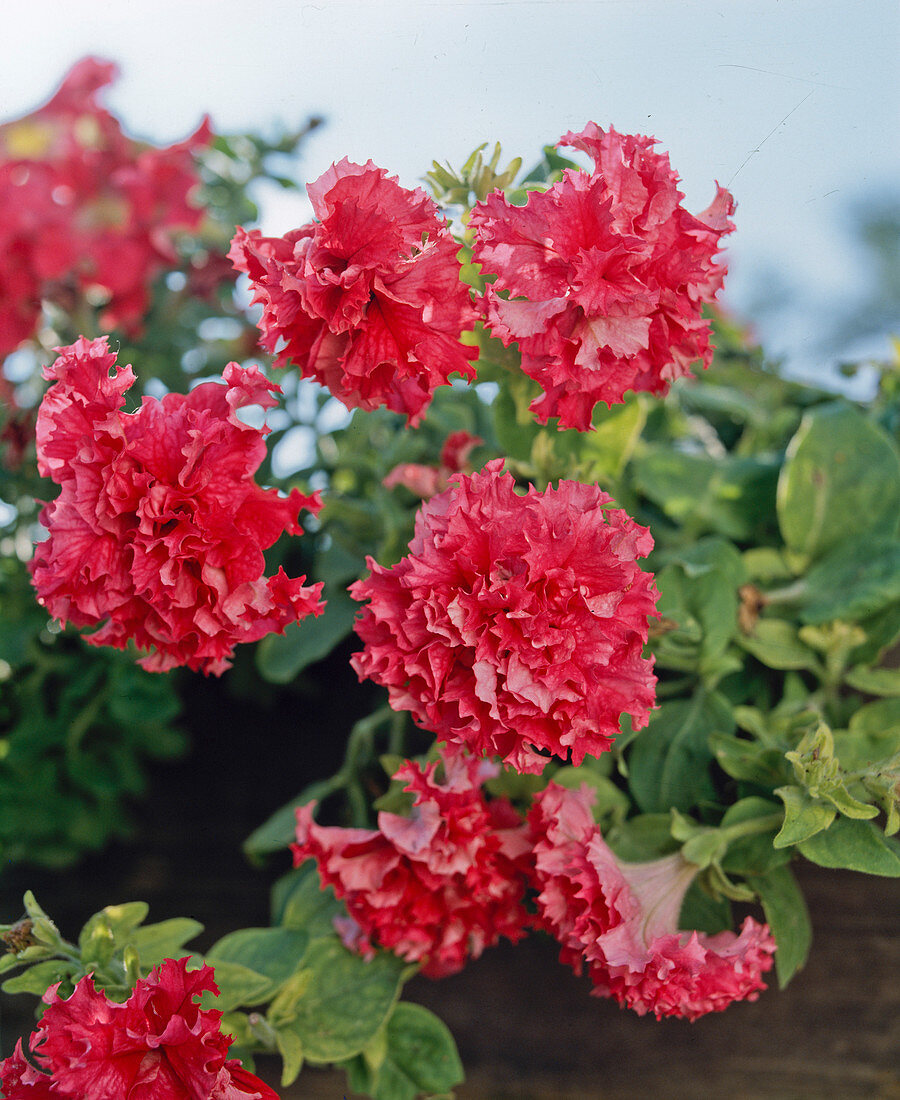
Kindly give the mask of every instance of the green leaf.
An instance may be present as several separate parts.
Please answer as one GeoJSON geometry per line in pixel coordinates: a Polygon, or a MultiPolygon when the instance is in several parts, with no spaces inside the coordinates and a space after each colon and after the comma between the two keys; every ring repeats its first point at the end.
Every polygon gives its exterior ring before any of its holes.
{"type": "MultiPolygon", "coordinates": [[[[441,1020],[426,1008],[409,1002],[400,1002],[395,1007],[387,1023],[388,1054],[387,1059],[413,1087],[413,1095],[423,1092],[432,1093],[445,1093],[463,1081],[464,1073],[454,1040],[449,1030],[441,1020]]],[[[379,1072],[379,1086],[384,1072],[383,1065],[379,1072]]],[[[383,1096],[379,1087],[378,1097],[383,1096]]]]}
{"type": "Polygon", "coordinates": [[[599,405],[593,416],[594,430],[584,435],[581,441],[580,458],[583,465],[579,473],[582,480],[604,483],[619,476],[631,456],[646,421],[646,406],[635,394],[623,403],[606,410],[599,405]]]}
{"type": "Polygon", "coordinates": [[[312,972],[309,987],[297,1006],[297,1015],[290,1025],[300,1040],[308,1060],[324,1063],[347,1060],[362,1050],[383,1024],[397,998],[402,980],[408,968],[404,962],[387,953],[379,953],[367,961],[347,950],[334,935],[312,941],[303,962],[303,969],[312,972]]]}
{"type": "Polygon", "coordinates": [[[861,802],[850,795],[843,783],[839,782],[821,790],[822,797],[831,802],[839,812],[847,817],[858,819],[871,819],[878,815],[878,808],[872,805],[861,802]]]}
{"type": "Polygon", "coordinates": [[[105,968],[112,958],[116,948],[116,939],[108,918],[105,912],[100,912],[91,917],[81,931],[79,938],[79,946],[82,962],[86,970],[101,969],[105,968]]]}
{"type": "Polygon", "coordinates": [[[203,997],[203,1007],[217,1009],[223,1012],[229,1012],[241,1006],[250,1006],[262,1003],[271,996],[272,982],[268,977],[238,963],[222,959],[214,960],[207,956],[206,961],[215,969],[215,980],[219,990],[218,996],[207,993],[203,997]]]}
{"type": "Polygon", "coordinates": [[[283,1060],[283,1068],[281,1080],[282,1087],[286,1087],[292,1084],[299,1075],[304,1059],[304,1049],[300,1037],[289,1027],[275,1027],[275,1034],[276,1043],[283,1060]]]}
{"type": "Polygon", "coordinates": [[[776,942],[775,967],[781,989],[786,987],[793,975],[805,965],[811,944],[812,928],[805,899],[791,871],[785,864],[772,869],[766,874],[753,879],[752,884],[758,893],[769,925],[776,942]]]}
{"type": "Polygon", "coordinates": [[[777,513],[783,537],[790,550],[810,558],[818,557],[845,539],[849,528],[857,535],[870,531],[889,536],[896,530],[900,508],[900,454],[888,435],[856,408],[841,400],[817,406],[805,414],[799,429],[789,445],[777,488],[777,513]]]}
{"type": "MultiPolygon", "coordinates": [[[[721,868],[724,872],[743,876],[764,874],[773,867],[786,863],[792,856],[788,850],[774,848],[773,841],[779,826],[774,824],[764,832],[734,837],[730,840],[727,853],[721,861],[721,868]]],[[[748,821],[757,821],[761,818],[780,816],[782,810],[778,803],[756,796],[751,796],[742,799],[731,805],[724,815],[720,824],[721,830],[748,821]]]]}
{"type": "Polygon", "coordinates": [[[821,664],[814,651],[800,641],[797,629],[792,623],[779,619],[762,618],[757,621],[751,634],[737,634],[735,640],[739,646],[747,651],[768,668],[779,670],[805,669],[821,673],[821,664]]]}
{"type": "MultiPolygon", "coordinates": [[[[525,460],[530,458],[534,443],[541,431],[528,407],[531,399],[538,394],[537,387],[524,375],[514,375],[504,381],[491,407],[498,442],[504,454],[514,459],[525,460]]],[[[498,340],[492,340],[483,346],[478,366],[487,353],[499,349],[500,356],[504,356],[504,350],[498,340]]]]}
{"type": "Polygon", "coordinates": [[[23,965],[25,960],[20,959],[16,953],[9,952],[0,957],[0,974],[4,973],[17,967],[23,965]]]}
{"type": "Polygon", "coordinates": [[[37,963],[15,977],[6,980],[0,987],[4,993],[12,994],[17,993],[28,993],[41,997],[50,986],[73,974],[76,969],[76,965],[68,961],[54,959],[37,963]]]}
{"type": "Polygon", "coordinates": [[[696,879],[687,890],[681,908],[678,920],[678,929],[683,930],[697,930],[711,935],[733,928],[733,923],[730,903],[727,898],[714,899],[702,888],[696,879]]]}
{"type": "Polygon", "coordinates": [[[631,466],[637,487],[673,521],[696,534],[708,531],[739,541],[750,540],[759,521],[771,512],[778,466],[769,458],[724,456],[714,457],[704,454],[687,454],[668,445],[650,449],[632,462],[631,466]]]}
{"type": "Polygon", "coordinates": [[[227,935],[217,942],[207,954],[206,959],[213,967],[222,961],[235,963],[269,979],[269,990],[257,998],[261,1001],[271,997],[298,968],[309,943],[308,934],[303,930],[283,928],[249,928],[236,931],[227,935]]]}
{"type": "Polygon", "coordinates": [[[808,572],[803,580],[800,618],[804,623],[818,624],[837,619],[857,620],[873,615],[900,600],[900,541],[870,538],[839,543],[808,572]]]}
{"type": "Polygon", "coordinates": [[[298,869],[280,879],[273,891],[273,920],[288,928],[305,930],[312,940],[334,932],[333,920],[335,916],[345,913],[343,903],[337,900],[331,885],[322,889],[315,862],[309,859],[298,869]]]}
{"type": "Polygon", "coordinates": [[[777,581],[792,579],[794,575],[782,552],[771,547],[753,547],[743,552],[742,557],[749,580],[770,583],[777,581]]]}
{"type": "Polygon", "coordinates": [[[764,787],[773,787],[787,779],[790,773],[787,769],[783,753],[779,749],[767,747],[756,740],[734,737],[714,732],[710,738],[710,746],[720,767],[733,778],[754,783],[764,787]]]}
{"type": "Polygon", "coordinates": [[[868,703],[854,712],[849,723],[849,732],[855,736],[873,737],[879,740],[886,735],[900,739],[900,699],[889,698],[868,703]]]}
{"type": "Polygon", "coordinates": [[[862,666],[858,666],[845,673],[844,680],[848,685],[866,694],[895,697],[900,697],[900,669],[894,668],[874,668],[862,666]]]}
{"type": "Polygon", "coordinates": [[[298,1004],[309,988],[312,972],[308,970],[300,970],[293,974],[282,986],[269,1007],[268,1014],[269,1023],[276,1027],[284,1027],[291,1023],[296,1017],[298,1004]]]}
{"type": "Polygon", "coordinates": [[[149,911],[147,903],[140,901],[108,906],[91,917],[83,927],[79,937],[79,945],[82,951],[98,927],[102,927],[105,935],[111,935],[117,946],[129,941],[129,934],[143,922],[149,911]]]}
{"type": "Polygon", "coordinates": [[[886,698],[864,705],[852,714],[847,731],[837,731],[834,736],[835,750],[842,768],[848,771],[867,770],[873,765],[887,760],[900,751],[900,698],[886,698]]]}
{"type": "Polygon", "coordinates": [[[709,766],[713,759],[709,744],[712,733],[732,734],[735,724],[731,707],[721,694],[697,692],[691,699],[665,702],[652,715],[648,726],[633,743],[628,756],[629,786],[639,807],[646,812],[666,812],[673,808],[686,811],[704,802],[714,800],[716,793],[709,766]]]}
{"type": "Polygon", "coordinates": [[[203,931],[204,926],[198,921],[188,918],[177,917],[136,928],[128,938],[128,943],[136,949],[140,957],[142,969],[150,969],[160,963],[165,959],[180,957],[184,945],[203,931]]]}
{"type": "Polygon", "coordinates": [[[678,850],[681,845],[671,836],[672,814],[666,813],[640,814],[619,825],[614,826],[605,838],[615,855],[624,862],[648,862],[678,850]]]}
{"type": "Polygon", "coordinates": [[[817,833],[828,828],[835,819],[837,812],[835,808],[814,798],[804,789],[794,786],[784,786],[776,789],[774,793],[783,800],[785,808],[785,817],[783,826],[774,839],[773,843],[776,848],[783,848],[803,842],[817,833]]]}
{"type": "Polygon", "coordinates": [[[900,844],[893,838],[887,838],[877,826],[868,821],[839,817],[830,828],[798,844],[801,853],[811,861],[821,866],[831,868],[843,868],[888,877],[900,877],[900,844]]]}
{"type": "Polygon", "coordinates": [[[293,680],[302,669],[326,656],[350,631],[359,606],[342,588],[327,593],[326,607],[318,617],[306,619],[302,624],[289,624],[282,635],[270,634],[259,643],[256,655],[257,666],[262,677],[272,683],[287,683],[293,680]]]}
{"type": "Polygon", "coordinates": [[[700,674],[705,680],[714,682],[724,674],[740,666],[723,659],[730,641],[737,632],[738,587],[742,582],[744,574],[740,556],[730,542],[716,537],[704,539],[682,551],[657,573],[657,586],[660,592],[658,607],[662,615],[676,623],[678,628],[661,636],[653,645],[659,666],[700,674]]]}

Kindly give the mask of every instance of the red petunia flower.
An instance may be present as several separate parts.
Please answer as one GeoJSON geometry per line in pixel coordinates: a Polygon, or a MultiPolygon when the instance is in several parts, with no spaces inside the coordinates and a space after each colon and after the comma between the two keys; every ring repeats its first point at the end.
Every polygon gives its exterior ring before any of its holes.
{"type": "Polygon", "coordinates": [[[483,442],[480,437],[473,436],[464,429],[451,433],[447,438],[441,451],[438,467],[434,467],[416,463],[404,463],[393,468],[383,480],[383,484],[387,489],[402,485],[417,496],[426,499],[447,488],[454,474],[463,471],[469,455],[473,449],[483,442]]]}
{"type": "Polygon", "coordinates": [[[438,778],[438,761],[424,767],[409,761],[395,773],[416,796],[410,817],[380,811],[377,830],[319,827],[313,820],[314,803],[297,809],[297,843],[292,846],[296,866],[310,856],[316,860],[323,885],[332,885],[347,907],[350,918],[337,922],[346,946],[364,955],[372,955],[374,943],[409,961],[421,963],[423,973],[436,979],[456,972],[504,936],[515,942],[523,937],[530,918],[522,905],[526,863],[530,854],[523,820],[503,798],[486,802],[480,784],[499,771],[494,765],[454,752],[443,761],[444,778],[438,778]]]}
{"type": "Polygon", "coordinates": [[[162,270],[178,261],[173,241],[179,233],[196,228],[204,212],[190,201],[200,181],[192,153],[210,141],[211,132],[207,119],[184,142],[160,149],[127,138],[117,119],[101,106],[96,93],[115,79],[118,70],[111,64],[87,57],[74,66],[55,95],[41,108],[0,128],[0,355],[10,351],[35,331],[44,298],[72,313],[85,298],[104,306],[100,323],[136,334],[149,305],[149,283],[162,270]]]}
{"type": "Polygon", "coordinates": [[[320,499],[293,490],[287,498],[258,486],[252,477],[265,456],[265,431],[249,427],[236,412],[247,405],[273,407],[278,388],[256,369],[229,364],[224,371],[225,385],[206,382],[184,395],[168,394],[160,401],[147,396],[136,413],[123,413],[125,394],[135,380],[131,367],[118,368],[104,338],[65,347],[43,376],[53,382],[41,403],[37,423],[38,470],[62,487],[58,498],[43,508],[40,519],[51,535],[37,546],[30,567],[40,602],[54,618],[80,626],[104,625],[86,640],[123,649],[131,638],[140,649],[156,651],[139,662],[153,672],[183,665],[217,675],[229,667],[235,643],[256,640],[310,614],[319,614],[321,584],[308,586],[280,571],[266,578],[263,553],[283,532],[302,534],[297,518],[300,509],[319,510],[320,499]]]}
{"type": "Polygon", "coordinates": [[[562,179],[543,193],[532,192],[524,206],[513,206],[499,190],[474,207],[469,224],[475,231],[474,259],[496,278],[485,294],[488,325],[506,346],[518,342],[524,372],[540,383],[545,394],[530,406],[541,423],[558,416],[560,428],[589,429],[594,405],[620,403],[628,390],[662,393],[699,358],[705,368],[711,362],[710,325],[702,318],[702,306],[714,300],[727,270],[714,262],[720,237],[732,230],[733,197],[720,186],[712,206],[696,217],[685,211],[667,156],[653,151],[653,138],[605,132],[592,122],[580,133],[567,133],[558,144],[586,151],[596,163],[593,172],[566,170],[562,179]]]}
{"type": "Polygon", "coordinates": [[[348,407],[369,410],[382,406],[406,415],[413,427],[419,422],[436,386],[446,384],[452,372],[475,378],[470,362],[478,352],[458,341],[462,330],[473,328],[476,317],[456,257],[459,247],[434,204],[421,189],[408,190],[370,161],[362,167],[343,158],[307,189],[318,220],[278,238],[263,237],[259,231],[238,229],[230,254],[237,269],[248,274],[255,291],[254,301],[263,305],[261,343],[282,364],[293,362],[305,377],[317,379],[348,407]]]}
{"type": "Polygon", "coordinates": [[[738,936],[729,930],[711,936],[697,931],[678,931],[678,919],[683,898],[698,869],[679,854],[637,865],[618,860],[605,843],[591,813],[592,796],[584,786],[578,793],[551,783],[535,800],[528,819],[533,832],[538,910],[544,927],[562,943],[560,958],[580,973],[586,964],[597,995],[608,995],[642,1015],[652,1010],[657,1017],[678,1016],[692,1020],[741,1000],[755,1000],[765,987],[760,975],[771,968],[775,945],[768,928],[747,917],[738,936]]]}
{"type": "Polygon", "coordinates": [[[645,726],[655,697],[652,660],[641,655],[657,596],[652,577],[635,564],[652,549],[652,536],[622,511],[609,507],[612,499],[596,486],[561,480],[557,489],[518,495],[512,476],[502,473],[502,460],[493,460],[480,475],[460,476],[457,484],[421,506],[409,555],[389,570],[368,559],[371,576],[349,587],[355,599],[369,601],[355,627],[366,647],[350,660],[357,673],[387,687],[393,709],[410,711],[415,721],[444,741],[465,746],[475,754],[498,755],[519,771],[541,772],[548,752],[564,757],[571,751],[573,764],[607,749],[619,731],[620,714],[630,713],[635,729],[645,726]]]}
{"type": "Polygon", "coordinates": [[[221,1011],[199,1009],[197,1002],[204,991],[218,992],[211,966],[188,972],[188,959],[166,960],[145,979],[138,979],[130,997],[123,1003],[112,1002],[86,977],[79,981],[70,997],[61,999],[55,985],[42,997],[47,1007],[29,1043],[34,1065],[25,1058],[20,1040],[13,1055],[0,1064],[0,1080],[6,1100],[259,1100],[278,1100],[276,1092],[227,1055],[231,1038],[220,1031],[221,1011]]]}

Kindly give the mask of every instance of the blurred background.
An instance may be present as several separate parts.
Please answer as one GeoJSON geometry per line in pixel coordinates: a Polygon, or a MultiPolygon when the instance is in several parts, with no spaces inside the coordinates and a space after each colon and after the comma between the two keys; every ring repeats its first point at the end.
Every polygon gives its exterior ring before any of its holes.
{"type": "MultiPolygon", "coordinates": [[[[313,180],[336,159],[374,160],[412,187],[437,158],[458,166],[479,143],[501,141],[506,155],[534,163],[542,145],[588,122],[656,136],[682,178],[689,210],[705,209],[719,179],[738,199],[737,231],[729,241],[730,276],[723,301],[751,323],[770,356],[782,358],[788,372],[813,382],[832,378],[840,360],[887,355],[886,333],[900,324],[900,116],[896,59],[900,45],[900,8],[891,0],[852,4],[835,0],[687,0],[674,4],[666,0],[321,0],[317,3],[269,0],[250,5],[232,0],[140,0],[112,8],[99,0],[37,1],[3,13],[8,48],[0,80],[0,117],[14,117],[41,103],[72,62],[89,52],[118,62],[123,74],[106,101],[136,134],[162,144],[184,136],[208,110],[219,133],[300,124],[312,113],[327,121],[304,145],[302,165],[285,165],[285,174],[313,180]]],[[[280,234],[309,217],[305,198],[269,184],[258,196],[265,231],[280,234]]]]}

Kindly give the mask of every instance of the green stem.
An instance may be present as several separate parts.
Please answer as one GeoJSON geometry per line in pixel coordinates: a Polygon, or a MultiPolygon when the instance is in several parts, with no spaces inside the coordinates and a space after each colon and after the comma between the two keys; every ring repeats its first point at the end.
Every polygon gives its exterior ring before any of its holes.
{"type": "Polygon", "coordinates": [[[740,837],[764,833],[780,827],[784,819],[784,814],[780,812],[775,812],[771,814],[737,823],[720,829],[720,833],[729,841],[740,837]]]}
{"type": "Polygon", "coordinates": [[[800,579],[788,586],[763,593],[763,597],[767,605],[786,603],[792,602],[800,598],[805,594],[806,588],[806,580],[800,579]]]}
{"type": "Polygon", "coordinates": [[[404,757],[405,740],[406,716],[405,712],[393,712],[389,729],[388,754],[404,757]]]}

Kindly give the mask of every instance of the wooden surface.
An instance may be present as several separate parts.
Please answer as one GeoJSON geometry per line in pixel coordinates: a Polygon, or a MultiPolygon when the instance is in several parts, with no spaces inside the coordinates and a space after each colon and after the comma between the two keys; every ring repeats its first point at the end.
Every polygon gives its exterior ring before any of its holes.
{"type": "MultiPolygon", "coordinates": [[[[769,988],[755,1004],[741,1004],[694,1023],[641,1018],[589,995],[590,985],[557,962],[557,949],[550,940],[535,937],[516,946],[495,948],[459,975],[437,982],[416,978],[404,995],[427,1005],[447,1023],[457,1039],[468,1078],[457,1094],[463,1100],[681,1100],[721,1096],[736,1100],[900,1100],[900,881],[819,869],[807,864],[798,869],[816,927],[811,960],[785,992],[769,988]]],[[[136,841],[93,857],[74,870],[57,874],[10,867],[0,880],[0,920],[21,916],[21,892],[29,887],[70,938],[92,912],[106,904],[141,899],[150,903],[150,921],[181,915],[197,917],[207,928],[197,945],[202,950],[231,929],[268,923],[268,888],[284,864],[260,870],[247,866],[240,853],[240,840],[298,787],[288,761],[275,759],[266,741],[265,720],[235,705],[233,733],[221,727],[204,731],[189,762],[155,769],[150,798],[138,808],[136,841]],[[251,731],[247,754],[236,752],[236,743],[251,731]]],[[[347,1087],[342,1072],[307,1069],[294,1087],[278,1092],[285,1100],[343,1098],[347,1087]]],[[[31,1029],[34,998],[0,996],[3,1054],[9,1054],[17,1034],[31,1029]]],[[[277,1090],[278,1063],[274,1060],[260,1069],[277,1090]]]]}

